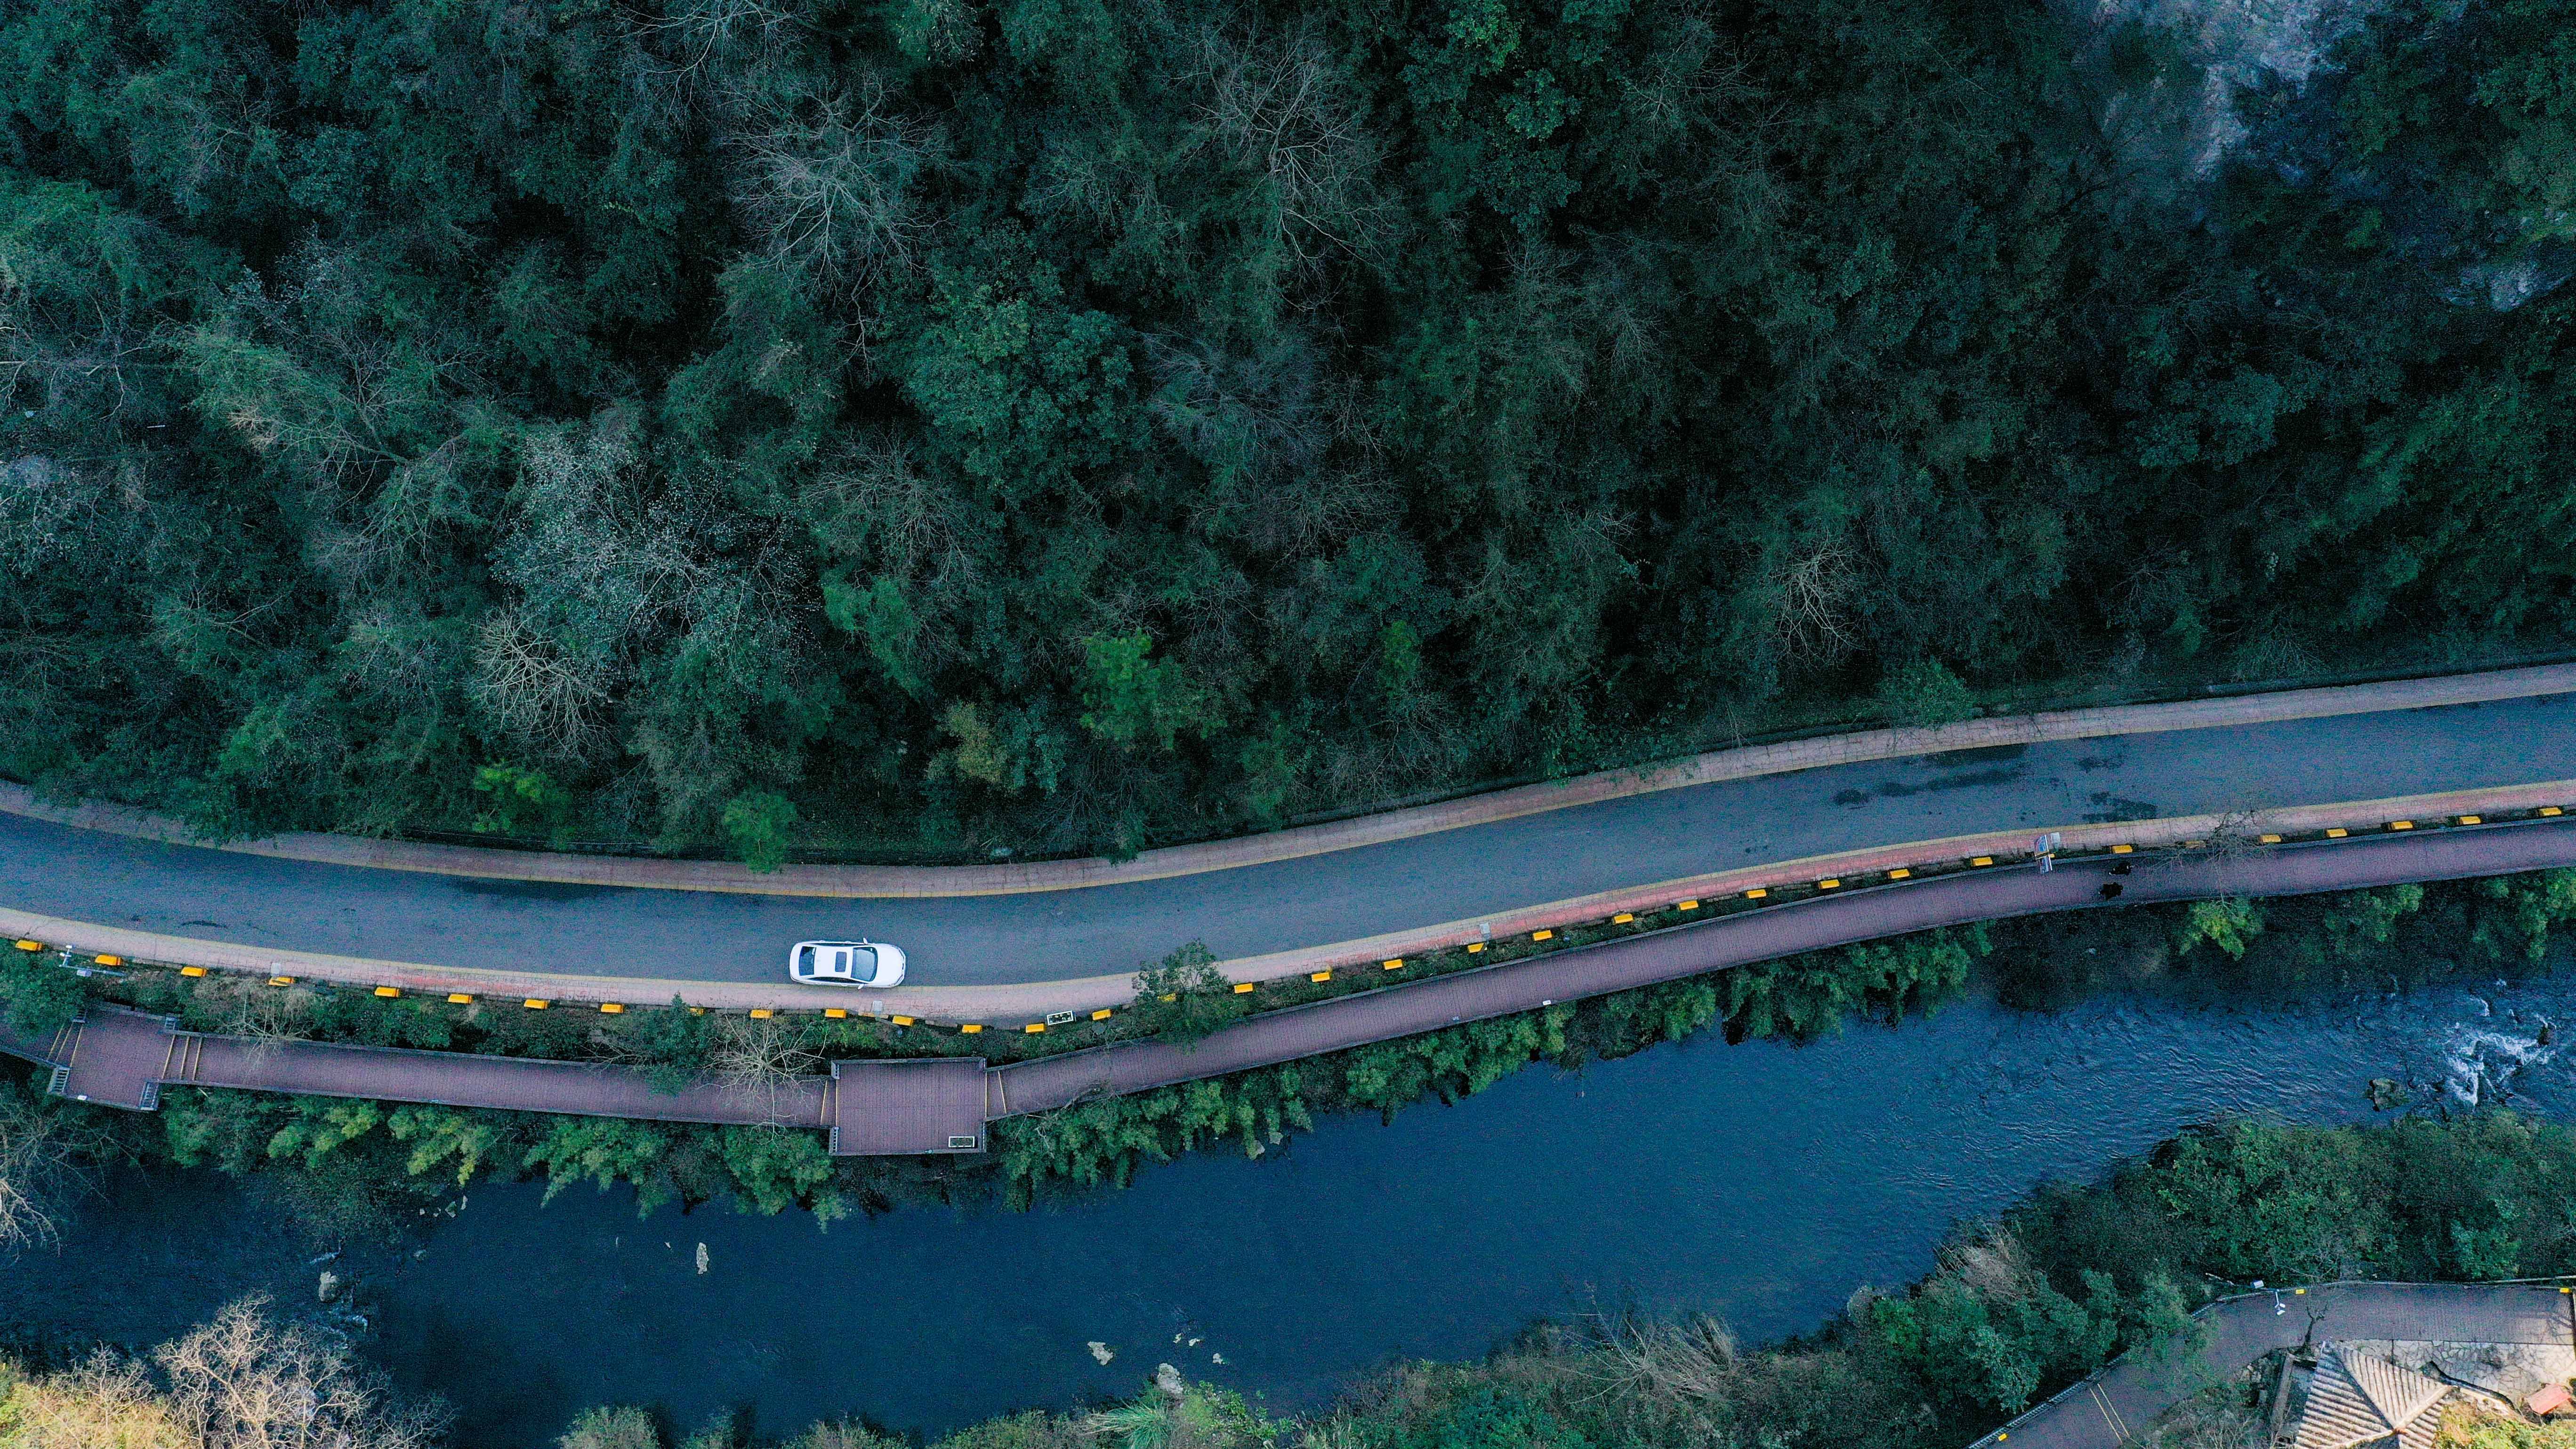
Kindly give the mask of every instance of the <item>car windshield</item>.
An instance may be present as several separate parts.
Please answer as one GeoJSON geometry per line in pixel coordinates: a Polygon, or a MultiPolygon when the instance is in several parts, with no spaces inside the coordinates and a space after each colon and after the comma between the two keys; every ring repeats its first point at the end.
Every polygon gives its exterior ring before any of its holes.
{"type": "Polygon", "coordinates": [[[815,951],[809,946],[799,950],[797,963],[800,969],[810,971],[814,965],[815,951]]]}

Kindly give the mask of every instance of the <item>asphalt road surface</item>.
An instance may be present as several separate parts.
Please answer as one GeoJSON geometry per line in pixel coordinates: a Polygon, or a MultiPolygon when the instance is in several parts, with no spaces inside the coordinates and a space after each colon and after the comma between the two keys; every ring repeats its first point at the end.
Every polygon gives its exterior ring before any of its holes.
{"type": "Polygon", "coordinates": [[[1745,865],[1983,831],[2373,798],[2576,778],[2576,695],[2037,745],[1827,768],[1667,791],[1306,858],[1157,881],[1024,895],[857,901],[499,882],[307,863],[141,841],[0,815],[0,901],[22,910],[173,935],[436,965],[711,981],[768,981],[783,976],[785,949],[797,939],[866,936],[906,947],[914,985],[996,985],[1118,973],[1195,938],[1229,958],[1323,944],[1745,865]]]}

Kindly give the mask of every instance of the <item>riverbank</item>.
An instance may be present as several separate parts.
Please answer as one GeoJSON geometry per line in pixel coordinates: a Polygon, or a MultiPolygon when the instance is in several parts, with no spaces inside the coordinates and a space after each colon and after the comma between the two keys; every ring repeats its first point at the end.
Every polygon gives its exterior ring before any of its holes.
{"type": "MultiPolygon", "coordinates": [[[[2126,1347],[2180,1353],[2183,1314],[2233,1281],[2303,1282],[2352,1275],[2448,1280],[2568,1272],[2570,1247],[2544,1225],[2576,1185],[2576,1137],[2562,1124],[2488,1114],[2447,1122],[2420,1115],[2373,1127],[2282,1126],[2242,1121],[2161,1141],[2097,1179],[2013,1190],[1903,1275],[1821,1272],[1790,1254],[1759,1263],[1839,1302],[1853,1282],[1912,1285],[1852,1292],[1847,1305],[1786,1327],[1729,1313],[1740,1294],[1595,1301],[1592,1315],[1562,1301],[1486,1355],[1424,1340],[1392,1366],[1350,1365],[1302,1394],[1261,1392],[1244,1363],[1279,1353],[1221,1312],[1140,1337],[1093,1319],[1113,1355],[1071,1396],[1042,1381],[989,1382],[1010,1371],[1012,1331],[982,1317],[993,1344],[979,1354],[917,1333],[903,1264],[869,1280],[870,1311],[934,1385],[854,1395],[804,1409],[826,1421],[863,1412],[877,1429],[797,1442],[837,1449],[903,1437],[967,1449],[1117,1442],[1178,1413],[1208,1449],[1266,1442],[1399,1449],[1461,1444],[1696,1445],[1729,1441],[1951,1449],[2126,1347]],[[1053,1404],[938,1431],[902,1406],[946,1394],[950,1377],[981,1381],[951,1403],[1053,1404]],[[1178,1399],[1145,1385],[1166,1361],[1193,1387],[1178,1399]],[[1693,1307],[1737,1319],[1737,1334],[1693,1307]]],[[[643,1323],[587,1340],[581,1355],[498,1323],[516,1352],[495,1356],[462,1314],[424,1325],[401,1293],[376,1284],[366,1310],[386,1322],[378,1350],[417,1393],[420,1363],[510,1365],[499,1386],[525,1412],[544,1399],[559,1405],[544,1425],[495,1434],[488,1385],[474,1381],[458,1443],[537,1446],[576,1417],[583,1392],[657,1330],[643,1323]]],[[[620,1449],[674,1442],[720,1419],[724,1446],[783,1440],[799,1431],[798,1404],[695,1390],[704,1377],[740,1378],[744,1362],[715,1355],[637,1395],[620,1449]]],[[[672,1272],[710,1306],[752,1290],[754,1318],[780,1293],[802,1293],[808,1314],[835,1301],[802,1266],[765,1259],[773,1289],[745,1284],[740,1244],[721,1244],[698,1271],[685,1229],[668,1246],[672,1272]]],[[[575,1215],[595,1290],[634,1314],[640,1285],[606,1243],[615,1209],[575,1215]]],[[[1692,1250],[1724,1207],[1706,1203],[1659,1217],[1677,1236],[1654,1248],[1692,1250]]],[[[621,1239],[661,1256],[668,1228],[627,1219],[621,1239]]],[[[458,1273],[442,1241],[471,1222],[471,1212],[430,1238],[437,1276],[458,1273]]],[[[764,1351],[772,1379],[807,1381],[790,1348],[764,1351]]],[[[1230,1278],[1209,1305],[1240,1287],[1265,1300],[1263,1274],[1230,1278]]],[[[346,1310],[303,1309],[281,1293],[289,1312],[346,1322],[346,1310]]],[[[1065,1358],[1089,1358],[1075,1338],[1058,1346],[1065,1358]]],[[[1085,1227],[1079,1219],[1051,1225],[1057,1238],[1085,1227]]],[[[1332,1280],[1365,1293],[1365,1276],[1332,1280]]]]}
{"type": "MultiPolygon", "coordinates": [[[[829,1159],[813,1134],[251,1094],[175,1087],[163,1099],[159,1123],[100,1117],[141,1158],[314,1179],[335,1202],[355,1191],[397,1202],[491,1175],[632,1183],[647,1203],[732,1197],[768,1212],[801,1205],[830,1219],[908,1201],[1001,1195],[1025,1205],[1053,1184],[1125,1183],[1139,1166],[1222,1141],[1256,1156],[1327,1113],[1365,1109],[1387,1114],[1426,1096],[1455,1101],[1541,1059],[1572,1067],[1722,1024],[1731,1036],[1811,1036],[1858,1012],[1903,1016],[1954,994],[1989,935],[1971,928],[1877,942],[1610,995],[1176,1087],[1095,1099],[995,1124],[988,1162],[829,1159]]],[[[2003,977],[2036,1001],[2074,986],[2162,977],[2270,993],[2513,969],[2536,958],[2576,910],[2576,874],[2553,873],[2294,898],[2259,907],[2219,902],[2093,914],[2083,923],[2036,918],[2011,925],[2003,977]]],[[[662,1010],[625,1019],[510,1011],[491,1020],[525,1034],[384,1040],[387,1024],[455,1032],[459,1024],[421,1003],[321,994],[311,1024],[382,1044],[478,1046],[507,1055],[567,1054],[636,1064],[681,1080],[723,1062],[778,1077],[847,1048],[854,1033],[882,1042],[884,1024],[855,1019],[743,1021],[662,1010]]],[[[280,1000],[163,976],[172,993],[143,1004],[210,1014],[280,1000]]],[[[1217,1011],[1235,999],[1218,985],[1166,1007],[1146,991],[1144,1019],[1197,999],[1217,1011]]],[[[20,962],[0,989],[61,978],[20,962]]]]}

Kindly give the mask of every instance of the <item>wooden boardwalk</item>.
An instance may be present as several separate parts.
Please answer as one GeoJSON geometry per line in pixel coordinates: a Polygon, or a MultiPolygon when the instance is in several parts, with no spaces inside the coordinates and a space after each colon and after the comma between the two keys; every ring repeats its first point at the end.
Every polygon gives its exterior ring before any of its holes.
{"type": "Polygon", "coordinates": [[[2576,866],[2576,818],[2268,848],[2215,858],[2133,859],[2130,874],[2108,858],[2074,862],[2047,873],[2016,866],[1851,891],[1679,928],[1258,1015],[1186,1048],[1147,1040],[989,1068],[980,1058],[835,1062],[832,1073],[748,1095],[703,1080],[666,1093],[643,1068],[319,1043],[274,1043],[178,1031],[168,1020],[97,1004],[73,1027],[42,1043],[0,1029],[0,1049],[48,1063],[57,1093],[98,1104],[150,1111],[169,1084],[668,1121],[824,1129],[843,1156],[983,1151],[988,1121],[1285,1062],[1630,988],[1936,926],[2105,905],[2104,887],[2119,883],[2123,905],[2242,895],[2288,895],[2576,866]]]}
{"type": "Polygon", "coordinates": [[[702,1124],[812,1128],[828,1131],[836,1150],[852,1153],[907,1154],[981,1150],[984,1125],[985,1063],[971,1058],[871,1065],[747,1091],[703,1079],[665,1092],[643,1068],[310,1042],[273,1042],[181,1031],[168,1019],[94,1003],[80,1020],[41,1045],[23,1035],[0,1037],[0,1047],[52,1066],[50,1086],[57,1095],[105,1106],[154,1111],[164,1086],[191,1086],[702,1124]]]}
{"type": "Polygon", "coordinates": [[[2045,874],[2025,866],[1951,875],[1849,892],[1259,1015],[1187,1047],[1142,1041],[994,1067],[996,1116],[1043,1112],[1093,1097],[1129,1093],[1393,1039],[1454,1025],[1861,941],[1968,922],[2103,906],[2102,886],[2117,880],[2122,906],[2229,896],[2281,896],[2576,865],[2576,824],[2560,821],[2273,847],[2223,859],[2142,859],[2124,876],[2110,858],[2071,862],[2045,874]]]}

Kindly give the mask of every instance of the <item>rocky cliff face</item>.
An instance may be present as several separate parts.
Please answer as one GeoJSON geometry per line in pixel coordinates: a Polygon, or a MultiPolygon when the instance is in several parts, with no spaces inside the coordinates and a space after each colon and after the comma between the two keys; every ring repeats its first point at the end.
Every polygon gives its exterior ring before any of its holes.
{"type": "Polygon", "coordinates": [[[2236,99],[2241,91],[2304,95],[2338,43],[2355,33],[2385,0],[2054,0],[2054,8],[2078,30],[2080,62],[2111,86],[2102,122],[2135,165],[2170,184],[2209,180],[2227,158],[2244,148],[2254,129],[2236,99]]]}
{"type": "Polygon", "coordinates": [[[2342,102],[2353,78],[2349,67],[2375,19],[2386,21],[2378,40],[2421,44],[2436,53],[2460,43],[2479,16],[2475,0],[2400,9],[2397,0],[2052,0],[2052,7],[2074,32],[2077,70],[2096,87],[2099,121],[2140,201],[2176,208],[2187,224],[2207,220],[2217,184],[2230,163],[2261,167],[2289,185],[2371,204],[2384,218],[2388,244],[2419,262],[2428,290],[2451,305],[2508,312],[2576,278],[2576,227],[2565,210],[2480,207],[2421,156],[2383,155],[2356,161],[2342,102]]]}

